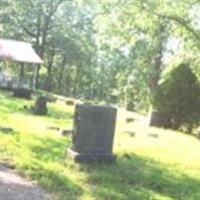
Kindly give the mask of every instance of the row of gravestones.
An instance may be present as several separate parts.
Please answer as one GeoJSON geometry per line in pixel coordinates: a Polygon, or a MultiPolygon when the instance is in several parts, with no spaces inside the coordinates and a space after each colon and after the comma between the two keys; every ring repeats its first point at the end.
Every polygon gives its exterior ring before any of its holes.
{"type": "MultiPolygon", "coordinates": [[[[115,159],[112,153],[113,140],[115,128],[116,118],[116,109],[111,107],[101,106],[96,106],[81,104],[77,104],[75,108],[74,121],[73,136],[73,147],[68,150],[69,154],[75,158],[75,160],[84,161],[94,160],[98,160],[111,161],[115,159]]],[[[36,101],[35,105],[32,109],[33,113],[39,115],[47,115],[47,98],[43,96],[39,96],[36,101]]],[[[150,125],[157,125],[166,127],[170,126],[170,122],[167,117],[158,115],[157,113],[152,113],[151,119],[150,121],[150,125]]],[[[27,89],[16,89],[14,92],[14,96],[26,98],[30,98],[31,94],[31,91],[27,89]]]]}
{"type": "MultiPolygon", "coordinates": [[[[114,161],[114,157],[112,151],[113,145],[114,131],[115,133],[116,114],[117,110],[115,108],[106,106],[97,106],[85,104],[77,104],[75,108],[74,120],[74,124],[72,137],[73,145],[68,151],[69,155],[73,157],[77,161],[104,161],[109,162],[114,161]]],[[[47,98],[43,96],[39,96],[36,100],[35,104],[32,110],[34,114],[43,115],[47,115],[47,98]]],[[[21,88],[14,90],[14,96],[19,97],[27,98],[27,99],[31,98],[31,90],[21,88]]]]}
{"type": "MultiPolygon", "coordinates": [[[[98,106],[83,104],[77,104],[75,108],[73,133],[72,135],[73,147],[68,150],[69,155],[73,157],[77,161],[97,161],[110,162],[114,161],[115,157],[113,155],[112,151],[113,145],[113,141],[115,129],[116,117],[116,109],[111,107],[103,106],[98,106]]],[[[47,112],[46,102],[46,98],[41,96],[36,100],[35,106],[33,110],[35,114],[46,114],[47,112]]]]}

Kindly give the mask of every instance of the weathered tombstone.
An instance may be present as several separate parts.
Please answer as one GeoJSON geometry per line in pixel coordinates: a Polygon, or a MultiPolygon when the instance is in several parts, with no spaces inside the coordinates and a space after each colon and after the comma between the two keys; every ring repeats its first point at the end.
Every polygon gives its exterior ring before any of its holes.
{"type": "Polygon", "coordinates": [[[66,105],[73,106],[74,104],[74,100],[67,100],[66,103],[66,105]]]}
{"type": "Polygon", "coordinates": [[[127,102],[126,105],[126,110],[129,111],[135,111],[134,107],[134,103],[132,102],[127,102]]]}
{"type": "Polygon", "coordinates": [[[33,113],[39,115],[46,115],[47,113],[47,98],[43,96],[39,96],[36,100],[35,105],[33,108],[33,113]]]}
{"type": "Polygon", "coordinates": [[[171,117],[167,115],[164,115],[158,112],[152,112],[150,116],[150,120],[149,125],[151,126],[160,127],[167,128],[171,128],[172,126],[171,117]]]}
{"type": "Polygon", "coordinates": [[[114,133],[115,132],[116,114],[116,109],[111,107],[104,106],[100,106],[84,104],[77,104],[75,108],[74,123],[74,128],[72,137],[73,141],[73,147],[70,149],[68,151],[71,156],[73,156],[76,161],[106,161],[110,162],[114,160],[114,157],[112,153],[114,133]]]}
{"type": "Polygon", "coordinates": [[[130,123],[135,121],[136,120],[132,117],[128,117],[127,119],[126,117],[126,123],[130,123]]]}
{"type": "Polygon", "coordinates": [[[13,90],[15,91],[14,92],[13,96],[27,99],[31,99],[31,93],[32,93],[31,89],[23,88],[17,88],[13,90]]]}

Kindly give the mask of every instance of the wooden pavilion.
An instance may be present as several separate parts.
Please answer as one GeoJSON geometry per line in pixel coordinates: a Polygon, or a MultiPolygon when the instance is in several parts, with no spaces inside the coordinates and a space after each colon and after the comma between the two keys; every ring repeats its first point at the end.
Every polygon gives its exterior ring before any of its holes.
{"type": "Polygon", "coordinates": [[[35,73],[34,73],[32,86],[33,88],[35,87],[36,73],[36,64],[42,64],[43,62],[42,60],[33,49],[31,44],[26,42],[18,41],[7,39],[1,39],[0,37],[0,60],[6,61],[10,61],[20,63],[21,66],[20,71],[19,83],[18,87],[21,87],[21,83],[23,78],[24,69],[24,65],[25,63],[32,64],[35,68],[35,73]]]}

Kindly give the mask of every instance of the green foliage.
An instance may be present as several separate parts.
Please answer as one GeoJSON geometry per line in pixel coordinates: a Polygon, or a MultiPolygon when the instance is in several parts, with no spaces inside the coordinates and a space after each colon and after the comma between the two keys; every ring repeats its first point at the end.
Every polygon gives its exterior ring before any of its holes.
{"type": "MultiPolygon", "coordinates": [[[[58,0],[32,0],[28,1],[22,0],[15,1],[9,0],[2,0],[0,3],[1,10],[0,15],[0,29],[2,37],[8,37],[19,40],[23,40],[31,42],[39,55],[44,59],[44,65],[38,67],[37,73],[39,78],[38,84],[39,88],[65,95],[82,97],[88,99],[95,99],[99,101],[113,101],[116,103],[124,104],[127,95],[130,102],[134,102],[135,109],[142,109],[147,110],[151,97],[149,94],[156,92],[160,76],[166,65],[165,60],[172,61],[165,58],[172,57],[177,60],[186,57],[197,63],[199,62],[199,27],[198,22],[200,18],[199,11],[199,1],[192,1],[186,0],[179,2],[172,0],[165,1],[161,0],[154,1],[150,0],[140,0],[133,2],[128,0],[120,1],[122,0],[99,1],[95,2],[91,1],[75,0],[70,1],[58,0]],[[180,51],[173,49],[172,39],[176,40],[180,42],[180,51]],[[128,84],[129,78],[135,77],[135,73],[137,78],[133,84],[128,84]],[[113,93],[117,93],[117,97],[113,97],[113,93]],[[127,94],[127,88],[131,88],[130,89],[127,94]]],[[[28,80],[34,71],[30,67],[28,80]]],[[[15,71],[15,66],[11,69],[15,71]]],[[[196,71],[199,71],[196,66],[196,71]]]]}
{"type": "Polygon", "coordinates": [[[197,79],[195,75],[187,63],[182,63],[172,70],[168,75],[165,81],[160,84],[156,95],[154,99],[154,105],[157,110],[161,113],[170,115],[175,128],[179,128],[182,125],[186,125],[189,129],[195,124],[199,123],[200,103],[200,84],[197,79]]]}

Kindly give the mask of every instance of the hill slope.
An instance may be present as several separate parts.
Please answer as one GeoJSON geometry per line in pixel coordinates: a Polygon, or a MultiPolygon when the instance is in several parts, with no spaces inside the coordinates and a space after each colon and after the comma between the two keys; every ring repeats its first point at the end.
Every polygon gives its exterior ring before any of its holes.
{"type": "Polygon", "coordinates": [[[67,157],[65,153],[67,148],[71,146],[71,141],[70,137],[64,137],[51,127],[67,128],[71,128],[72,124],[73,106],[67,106],[62,101],[48,104],[49,110],[49,115],[44,117],[32,115],[30,111],[24,108],[25,105],[29,107],[34,102],[13,98],[10,93],[0,91],[0,127],[9,127],[14,130],[9,133],[0,128],[0,162],[16,168],[22,174],[36,181],[50,192],[55,195],[55,199],[66,200],[173,200],[195,200],[200,199],[200,161],[199,157],[200,147],[200,142],[196,138],[172,131],[153,128],[148,128],[140,117],[135,114],[129,113],[119,110],[117,128],[114,146],[114,151],[117,156],[117,160],[115,164],[110,165],[102,164],[81,164],[75,163],[72,159],[67,157]],[[135,121],[127,124],[124,119],[128,116],[136,118],[135,121]]]}

